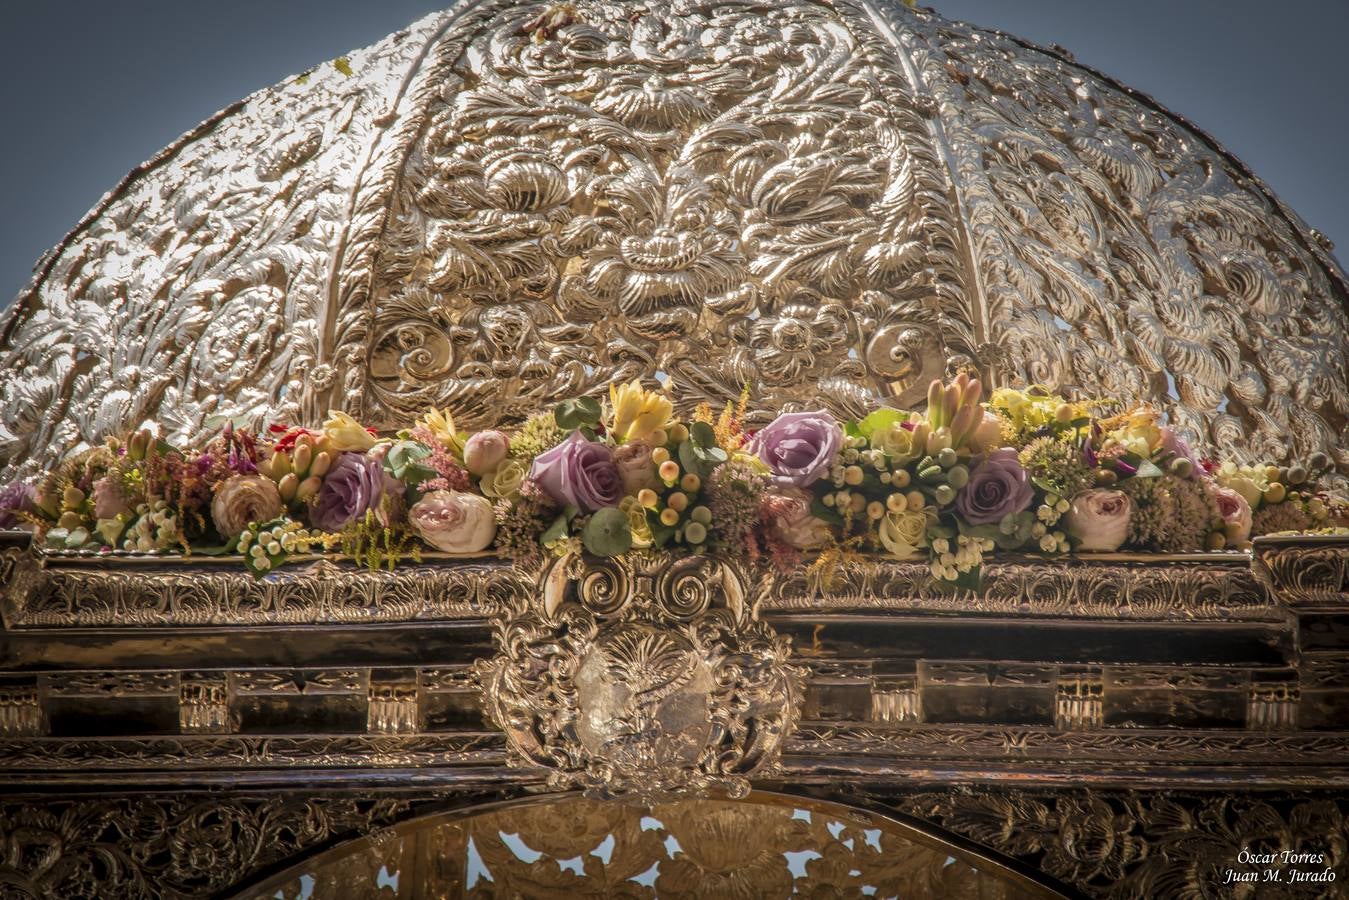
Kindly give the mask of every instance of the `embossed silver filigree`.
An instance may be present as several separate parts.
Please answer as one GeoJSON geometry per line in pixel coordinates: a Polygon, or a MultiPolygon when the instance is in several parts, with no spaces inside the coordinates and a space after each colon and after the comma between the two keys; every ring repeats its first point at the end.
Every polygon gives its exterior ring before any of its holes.
{"type": "Polygon", "coordinates": [[[788,663],[789,645],[745,606],[745,588],[736,570],[714,558],[632,554],[616,560],[570,555],[556,562],[544,577],[540,598],[511,609],[497,624],[498,657],[479,663],[484,710],[505,733],[516,762],[547,768],[552,788],[583,786],[591,796],[624,798],[645,802],[714,790],[741,797],[749,790],[748,774],[773,771],[783,742],[795,725],[803,688],[803,672],[788,663]]]}

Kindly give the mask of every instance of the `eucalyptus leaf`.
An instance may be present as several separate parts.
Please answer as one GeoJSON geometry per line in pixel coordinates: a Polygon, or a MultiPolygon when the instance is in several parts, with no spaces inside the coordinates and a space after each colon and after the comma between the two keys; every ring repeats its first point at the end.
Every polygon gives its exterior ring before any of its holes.
{"type": "Polygon", "coordinates": [[[713,428],[708,422],[698,421],[692,424],[689,428],[690,436],[694,443],[701,448],[714,448],[716,443],[715,433],[713,428]]]}
{"type": "Polygon", "coordinates": [[[621,510],[613,507],[607,507],[597,511],[591,516],[582,530],[582,542],[587,551],[598,556],[611,557],[620,555],[631,548],[633,540],[627,517],[621,510]]]}

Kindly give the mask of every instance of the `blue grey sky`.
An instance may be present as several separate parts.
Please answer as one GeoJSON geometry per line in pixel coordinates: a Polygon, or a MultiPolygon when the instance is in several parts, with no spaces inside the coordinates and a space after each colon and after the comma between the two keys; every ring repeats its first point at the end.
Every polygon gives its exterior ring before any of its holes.
{"type": "MultiPolygon", "coordinates": [[[[7,123],[0,145],[0,305],[24,288],[35,262],[129,170],[219,109],[247,94],[382,37],[446,3],[441,0],[73,0],[0,0],[0,56],[7,70],[0,82],[0,122],[7,123]]],[[[1344,40],[1349,31],[1349,0],[1117,0],[934,0],[942,14],[1070,49],[1078,60],[1147,93],[1207,131],[1243,160],[1312,225],[1343,246],[1349,246],[1348,179],[1342,170],[1349,130],[1349,77],[1344,40]]]]}

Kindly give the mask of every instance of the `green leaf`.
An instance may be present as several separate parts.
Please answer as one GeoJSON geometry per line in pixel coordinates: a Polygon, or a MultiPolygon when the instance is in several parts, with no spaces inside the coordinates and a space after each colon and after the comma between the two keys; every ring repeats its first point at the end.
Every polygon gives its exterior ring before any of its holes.
{"type": "Polygon", "coordinates": [[[540,544],[546,545],[557,540],[563,539],[569,536],[569,527],[570,517],[565,511],[559,515],[540,537],[540,544]]]}
{"type": "Polygon", "coordinates": [[[632,536],[627,517],[621,510],[613,507],[606,507],[595,512],[588,520],[582,531],[582,539],[585,549],[596,556],[612,557],[620,555],[632,547],[632,536]]]}
{"type": "Polygon", "coordinates": [[[882,407],[869,414],[857,423],[857,434],[869,440],[874,433],[890,427],[896,423],[907,420],[908,416],[907,412],[891,407],[882,407]]]}
{"type": "Polygon", "coordinates": [[[599,402],[590,397],[580,397],[560,401],[554,409],[555,420],[560,427],[567,430],[572,430],[587,426],[594,426],[599,422],[601,415],[601,408],[599,402]]]}
{"type": "Polygon", "coordinates": [[[841,526],[845,523],[843,517],[839,514],[835,508],[824,505],[822,501],[819,497],[814,497],[811,501],[809,509],[812,515],[834,526],[841,526]]]}
{"type": "Polygon", "coordinates": [[[386,472],[408,485],[416,485],[437,475],[433,469],[417,462],[430,456],[432,452],[430,448],[418,442],[410,440],[401,440],[394,443],[384,457],[383,466],[386,472]]]}
{"type": "Polygon", "coordinates": [[[694,443],[701,448],[714,448],[716,442],[715,433],[713,428],[708,422],[696,421],[689,428],[690,435],[694,443]]]}

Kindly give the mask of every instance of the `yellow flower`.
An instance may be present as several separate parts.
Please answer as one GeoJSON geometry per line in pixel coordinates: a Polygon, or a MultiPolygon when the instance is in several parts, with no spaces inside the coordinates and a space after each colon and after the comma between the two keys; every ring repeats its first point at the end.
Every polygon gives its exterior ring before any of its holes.
{"type": "Polygon", "coordinates": [[[432,408],[418,420],[417,424],[425,426],[440,443],[457,458],[462,458],[465,439],[457,432],[451,415],[448,410],[439,410],[432,408]]]}
{"type": "Polygon", "coordinates": [[[329,418],[324,422],[323,433],[328,439],[329,446],[332,450],[345,451],[365,452],[375,445],[377,439],[372,435],[351,416],[341,411],[329,411],[329,418]]]}
{"type": "Polygon", "coordinates": [[[669,424],[673,409],[671,401],[662,394],[644,389],[637,379],[627,384],[610,386],[610,397],[614,418],[612,432],[616,440],[623,441],[645,440],[655,432],[669,424]]]}
{"type": "Polygon", "coordinates": [[[889,511],[879,520],[878,527],[879,538],[883,546],[897,559],[911,559],[920,555],[920,548],[927,546],[927,530],[933,511],[931,507],[923,507],[917,510],[904,509],[898,512],[889,511]]]}
{"type": "Polygon", "coordinates": [[[627,517],[632,537],[632,547],[638,549],[650,548],[654,540],[650,529],[645,510],[635,496],[624,496],[620,502],[618,507],[627,517]]]}

